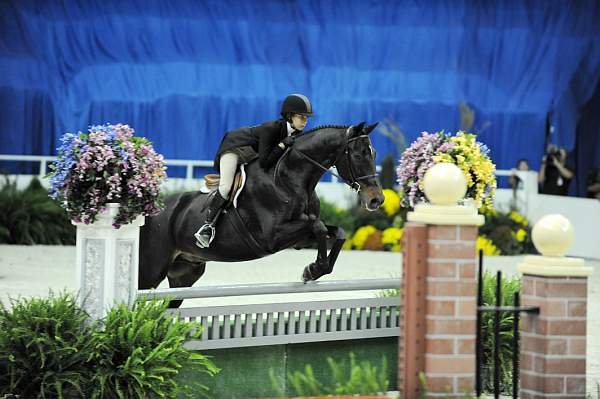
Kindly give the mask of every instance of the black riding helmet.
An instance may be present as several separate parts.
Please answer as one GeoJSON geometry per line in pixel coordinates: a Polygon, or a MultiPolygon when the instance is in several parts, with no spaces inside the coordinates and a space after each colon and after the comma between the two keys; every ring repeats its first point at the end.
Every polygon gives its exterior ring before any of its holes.
{"type": "Polygon", "coordinates": [[[282,104],[281,111],[281,115],[284,119],[288,120],[292,114],[298,114],[308,116],[313,116],[313,111],[311,103],[309,99],[305,96],[301,94],[291,94],[285,98],[282,104]]]}

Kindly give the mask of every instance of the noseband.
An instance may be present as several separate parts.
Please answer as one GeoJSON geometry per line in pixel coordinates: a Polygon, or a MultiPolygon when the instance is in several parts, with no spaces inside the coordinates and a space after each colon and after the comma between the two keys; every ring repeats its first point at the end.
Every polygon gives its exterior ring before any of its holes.
{"type": "MultiPolygon", "coordinates": [[[[335,176],[341,181],[350,187],[357,192],[361,190],[360,181],[378,176],[378,173],[356,177],[352,167],[352,163],[350,157],[350,151],[348,145],[352,142],[361,139],[368,139],[368,135],[361,135],[347,140],[346,145],[344,149],[344,155],[346,156],[346,160],[350,176],[350,181],[346,180],[337,173],[330,170],[319,163],[304,153],[292,147],[289,149],[294,151],[302,156],[310,162],[315,165],[327,172],[331,173],[335,176]]],[[[339,154],[335,161],[334,161],[333,165],[336,165],[339,158],[339,154]]]]}

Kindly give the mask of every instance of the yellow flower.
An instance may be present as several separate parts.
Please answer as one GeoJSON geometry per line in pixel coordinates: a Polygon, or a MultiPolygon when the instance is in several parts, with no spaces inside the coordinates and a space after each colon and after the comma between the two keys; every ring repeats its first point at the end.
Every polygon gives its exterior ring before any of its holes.
{"type": "Polygon", "coordinates": [[[382,234],[382,243],[385,244],[395,244],[399,243],[403,235],[403,229],[402,229],[395,227],[391,227],[386,229],[385,229],[382,234]]]}
{"type": "Polygon", "coordinates": [[[353,241],[352,236],[348,236],[350,237],[347,237],[342,246],[342,250],[352,250],[353,248],[353,241]]]}
{"type": "Polygon", "coordinates": [[[394,252],[400,252],[402,249],[401,241],[403,234],[403,229],[395,227],[391,227],[384,230],[382,234],[382,243],[385,247],[385,245],[389,245],[390,250],[394,252]]]}
{"type": "Polygon", "coordinates": [[[391,251],[394,252],[401,252],[402,250],[402,246],[400,244],[396,244],[391,247],[391,251]]]}
{"type": "Polygon", "coordinates": [[[370,225],[366,225],[368,226],[363,226],[358,229],[353,236],[352,241],[353,246],[357,249],[363,249],[365,243],[369,236],[377,230],[374,226],[370,225]]]}
{"type": "Polygon", "coordinates": [[[400,198],[398,194],[394,190],[388,189],[384,189],[383,192],[385,200],[382,206],[385,213],[389,216],[395,215],[399,211],[400,207],[400,198]]]}
{"type": "Polygon", "coordinates": [[[523,229],[519,229],[514,235],[517,241],[522,242],[524,241],[527,235],[527,232],[523,229]]]}
{"type": "Polygon", "coordinates": [[[530,225],[529,224],[528,220],[522,215],[519,212],[515,211],[511,211],[509,215],[509,218],[519,224],[526,226],[530,225]]]}
{"type": "Polygon", "coordinates": [[[488,157],[482,153],[479,145],[476,140],[476,135],[471,134],[464,132],[458,132],[456,135],[448,138],[449,142],[453,143],[453,148],[448,152],[435,155],[433,159],[435,163],[446,162],[452,163],[458,166],[464,173],[468,189],[467,196],[473,199],[477,205],[491,207],[493,198],[496,190],[495,166],[488,157]]]}
{"type": "Polygon", "coordinates": [[[477,252],[479,252],[479,250],[483,250],[483,254],[487,256],[491,256],[500,255],[501,251],[494,245],[492,241],[482,234],[481,236],[478,236],[476,243],[477,252]]]}

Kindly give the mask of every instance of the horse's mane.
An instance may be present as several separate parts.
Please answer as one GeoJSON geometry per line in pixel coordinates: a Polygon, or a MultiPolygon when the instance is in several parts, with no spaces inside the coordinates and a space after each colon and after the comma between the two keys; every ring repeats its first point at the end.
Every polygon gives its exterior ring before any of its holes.
{"type": "Polygon", "coordinates": [[[325,129],[347,129],[351,126],[349,125],[335,125],[331,124],[333,125],[321,125],[311,129],[299,135],[302,136],[317,132],[317,131],[325,129]]]}

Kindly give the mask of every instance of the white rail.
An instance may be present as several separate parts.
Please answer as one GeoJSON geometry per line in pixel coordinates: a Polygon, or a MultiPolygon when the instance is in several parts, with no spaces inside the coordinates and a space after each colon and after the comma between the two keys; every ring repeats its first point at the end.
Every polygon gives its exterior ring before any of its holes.
{"type": "Polygon", "coordinates": [[[218,297],[241,296],[272,294],[304,293],[315,292],[351,291],[362,290],[392,289],[400,287],[400,279],[388,278],[386,279],[372,279],[337,281],[315,282],[304,283],[300,282],[252,284],[247,284],[225,285],[205,287],[173,288],[160,289],[138,290],[138,295],[149,298],[163,298],[170,297],[174,299],[185,299],[218,297]]]}
{"type": "MultiPolygon", "coordinates": [[[[38,177],[43,178],[48,172],[48,164],[56,160],[56,156],[21,155],[12,155],[0,154],[0,161],[34,162],[39,164],[39,170],[38,177]]],[[[185,179],[189,181],[193,180],[193,176],[194,168],[200,167],[203,168],[212,168],[213,164],[213,160],[187,160],[165,159],[165,164],[175,166],[186,166],[186,174],[185,179]]],[[[331,174],[331,182],[337,182],[337,178],[331,174]]],[[[381,170],[381,166],[377,164],[376,169],[379,173],[381,170]]]]}

